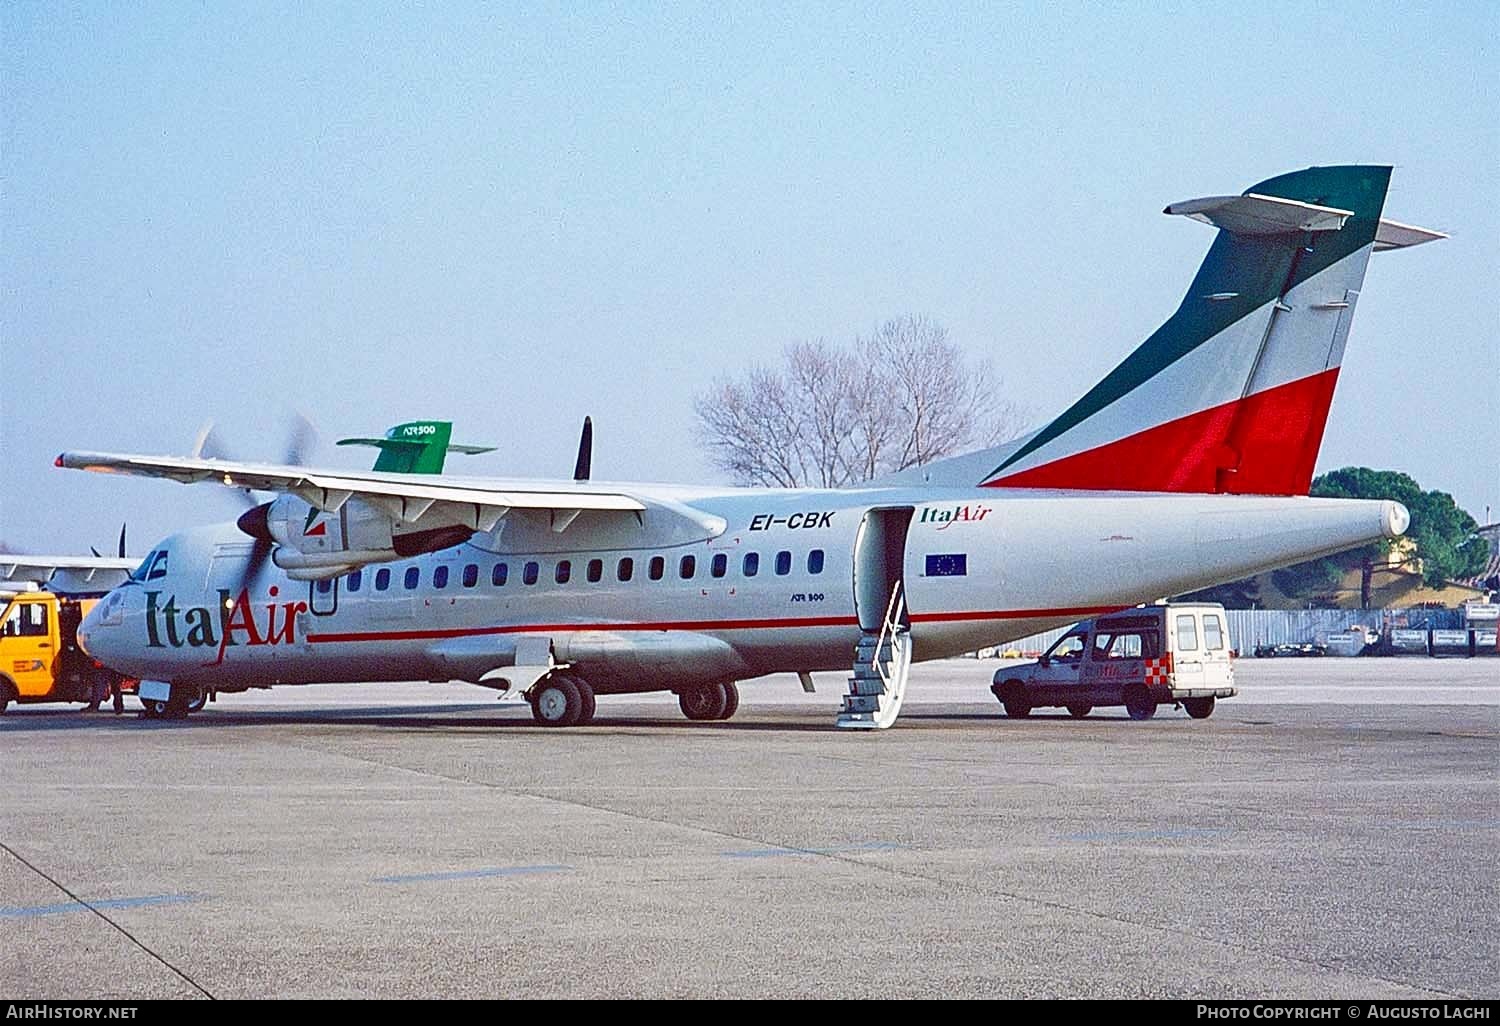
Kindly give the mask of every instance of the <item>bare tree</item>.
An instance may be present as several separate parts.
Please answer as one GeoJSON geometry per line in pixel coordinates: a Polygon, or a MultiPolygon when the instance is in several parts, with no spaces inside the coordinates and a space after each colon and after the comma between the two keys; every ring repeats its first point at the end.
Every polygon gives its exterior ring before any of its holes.
{"type": "Polygon", "coordinates": [[[995,442],[1019,428],[1021,418],[1015,404],[997,399],[998,385],[989,364],[968,364],[943,327],[926,316],[908,316],[884,322],[869,338],[857,338],[844,348],[821,339],[788,345],[781,370],[753,366],[742,378],[722,380],[694,402],[703,437],[714,463],[742,484],[837,487],[855,484],[995,442]]]}

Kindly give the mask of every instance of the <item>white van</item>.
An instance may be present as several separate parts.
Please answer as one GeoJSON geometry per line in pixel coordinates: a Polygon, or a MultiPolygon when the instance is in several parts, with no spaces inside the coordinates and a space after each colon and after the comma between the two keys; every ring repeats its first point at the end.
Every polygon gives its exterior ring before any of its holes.
{"type": "Polygon", "coordinates": [[[1096,706],[1125,706],[1132,719],[1150,719],[1159,704],[1180,704],[1193,719],[1211,716],[1217,699],[1234,696],[1231,644],[1223,607],[1216,604],[1169,604],[1133,608],[1082,622],[1062,637],[1035,663],[1001,669],[995,675],[992,690],[1010,718],[1024,718],[1036,707],[1063,706],[1075,717],[1084,717],[1096,706]]]}

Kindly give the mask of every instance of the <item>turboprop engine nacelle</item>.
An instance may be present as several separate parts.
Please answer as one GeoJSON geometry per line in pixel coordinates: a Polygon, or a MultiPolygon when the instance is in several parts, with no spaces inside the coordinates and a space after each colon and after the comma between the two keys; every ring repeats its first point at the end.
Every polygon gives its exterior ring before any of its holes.
{"type": "Polygon", "coordinates": [[[237,523],[243,532],[259,540],[275,544],[271,560],[296,580],[332,578],[369,563],[385,562],[439,550],[466,541],[474,531],[469,526],[449,524],[397,532],[388,513],[354,496],[333,513],[323,511],[296,497],[285,495],[242,514],[237,523]]]}

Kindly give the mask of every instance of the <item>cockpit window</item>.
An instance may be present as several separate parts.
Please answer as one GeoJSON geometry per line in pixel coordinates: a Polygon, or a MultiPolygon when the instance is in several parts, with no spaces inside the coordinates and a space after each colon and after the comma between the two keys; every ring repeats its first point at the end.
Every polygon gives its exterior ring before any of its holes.
{"type": "Polygon", "coordinates": [[[140,583],[165,577],[167,573],[167,558],[168,554],[166,550],[153,550],[130,575],[129,580],[140,583]]]}
{"type": "Polygon", "coordinates": [[[129,576],[129,580],[137,583],[142,582],[146,579],[146,574],[151,564],[157,553],[152,550],[142,561],[129,576]]]}

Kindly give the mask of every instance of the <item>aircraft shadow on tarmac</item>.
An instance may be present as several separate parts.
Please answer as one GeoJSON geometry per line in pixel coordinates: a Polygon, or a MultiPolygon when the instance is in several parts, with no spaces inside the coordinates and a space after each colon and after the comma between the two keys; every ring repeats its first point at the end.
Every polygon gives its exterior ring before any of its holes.
{"type": "MultiPolygon", "coordinates": [[[[136,709],[117,716],[107,711],[89,713],[76,709],[36,710],[0,718],[0,733],[90,729],[193,730],[276,725],[361,726],[412,730],[467,729],[522,729],[565,734],[602,728],[660,728],[756,732],[836,732],[830,708],[828,718],[810,716],[812,709],[787,707],[782,718],[763,720],[744,718],[720,722],[693,722],[673,716],[598,716],[590,725],[562,730],[537,724],[524,706],[511,706],[504,715],[495,715],[494,706],[487,703],[436,707],[419,705],[308,709],[212,710],[179,720],[148,720],[136,709]]],[[[904,712],[902,721],[925,722],[983,721],[1010,725],[1001,713],[932,710],[904,712]]],[[[1040,713],[1027,718],[1032,722],[1076,722],[1069,715],[1040,713]]],[[[1083,722],[1129,722],[1123,710],[1117,715],[1093,715],[1083,722]]],[[[776,716],[777,710],[768,709],[762,714],[776,716]]]]}
{"type": "Polygon", "coordinates": [[[87,713],[74,709],[36,711],[0,719],[0,734],[68,730],[195,730],[277,725],[358,726],[413,730],[470,729],[497,729],[537,731],[561,736],[601,728],[658,728],[768,732],[802,731],[823,732],[836,730],[830,718],[825,722],[787,720],[773,722],[737,721],[693,722],[675,716],[597,717],[586,727],[555,728],[538,724],[525,706],[511,707],[511,715],[496,716],[492,704],[477,705],[413,706],[383,706],[324,709],[259,710],[238,712],[212,711],[177,720],[148,720],[137,710],[117,716],[107,712],[87,713]],[[483,710],[487,715],[472,715],[483,710]]]}

